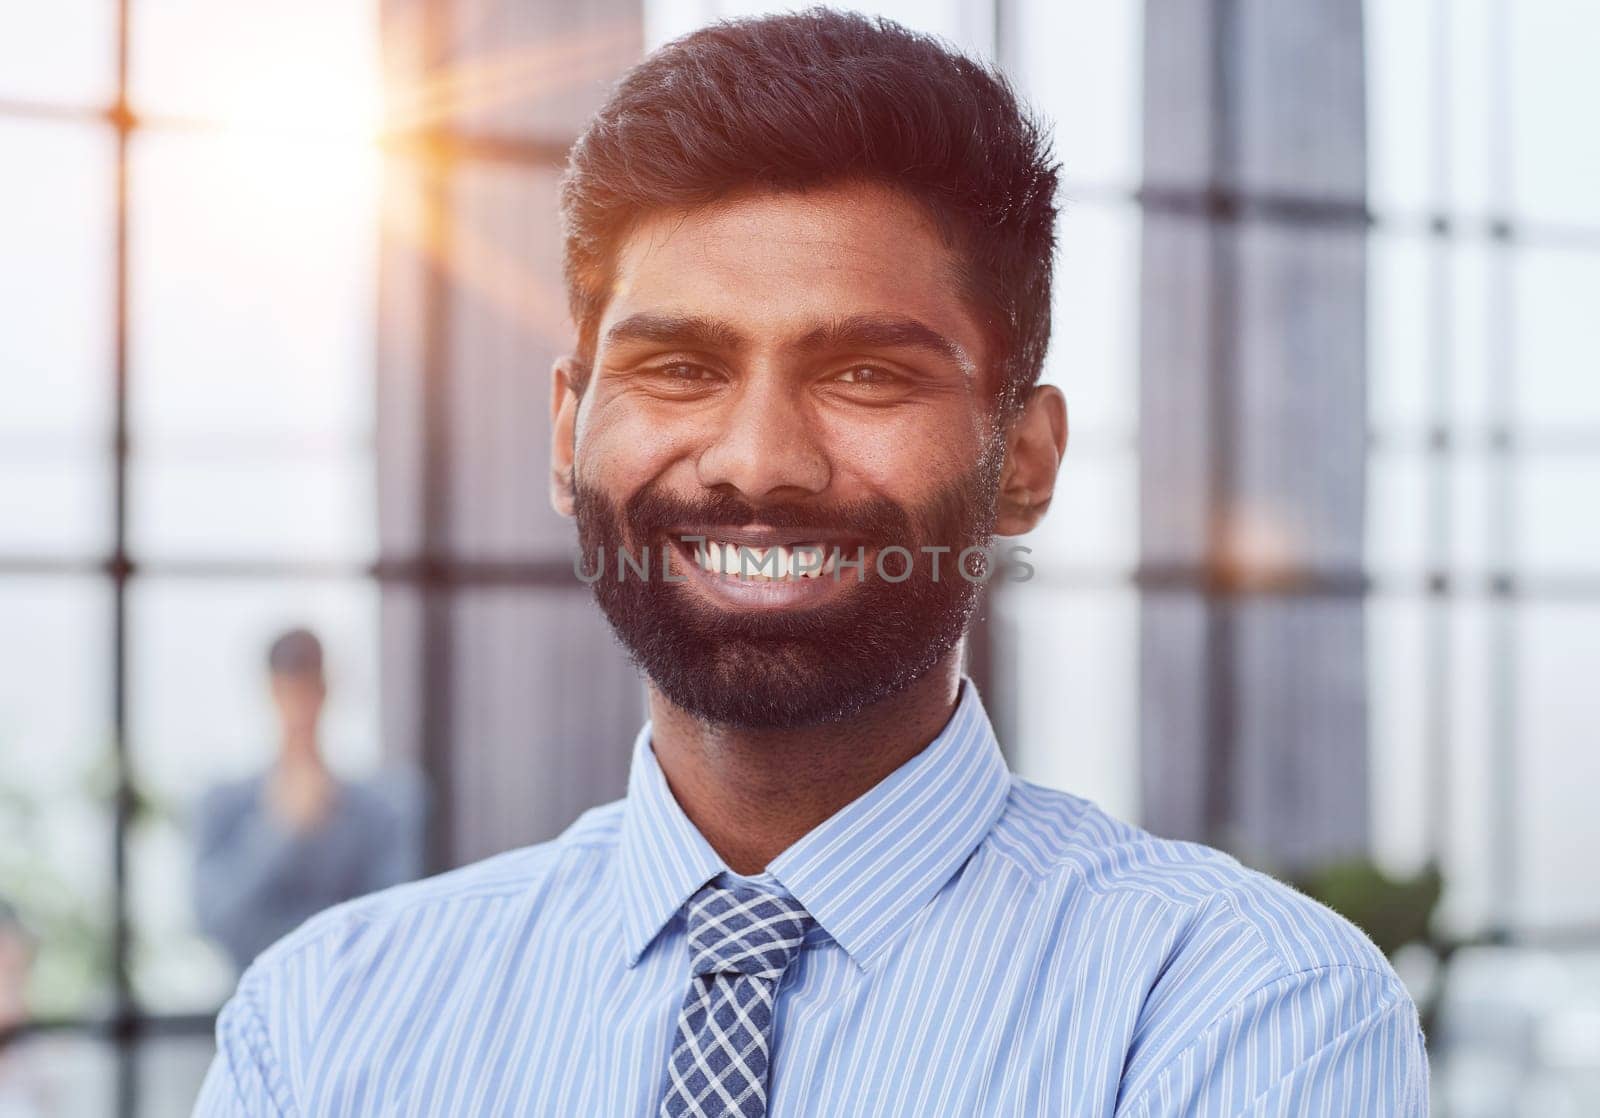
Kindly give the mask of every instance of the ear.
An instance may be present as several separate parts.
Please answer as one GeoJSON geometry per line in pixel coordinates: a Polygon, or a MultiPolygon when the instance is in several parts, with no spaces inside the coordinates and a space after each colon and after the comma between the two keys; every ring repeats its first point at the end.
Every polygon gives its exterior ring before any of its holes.
{"type": "Polygon", "coordinates": [[[569,518],[574,515],[575,493],[573,477],[576,424],[580,401],[579,389],[582,381],[577,360],[569,355],[557,360],[552,370],[551,391],[551,422],[552,428],[550,494],[552,505],[559,514],[569,518]]]}
{"type": "Polygon", "coordinates": [[[1020,414],[1012,421],[1005,435],[1005,461],[998,493],[995,533],[1001,536],[1020,536],[1035,527],[1049,507],[1069,435],[1066,403],[1059,389],[1048,384],[1033,388],[1020,414]]]}

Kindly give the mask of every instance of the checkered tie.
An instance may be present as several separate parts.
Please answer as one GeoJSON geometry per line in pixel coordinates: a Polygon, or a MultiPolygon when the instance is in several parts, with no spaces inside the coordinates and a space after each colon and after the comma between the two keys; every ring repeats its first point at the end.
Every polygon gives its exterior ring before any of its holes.
{"type": "Polygon", "coordinates": [[[708,883],[691,899],[687,920],[691,965],[691,983],[679,1016],[660,1118],[765,1118],[770,1036],[777,983],[798,952],[813,919],[793,897],[772,895],[743,885],[726,888],[708,883]]]}

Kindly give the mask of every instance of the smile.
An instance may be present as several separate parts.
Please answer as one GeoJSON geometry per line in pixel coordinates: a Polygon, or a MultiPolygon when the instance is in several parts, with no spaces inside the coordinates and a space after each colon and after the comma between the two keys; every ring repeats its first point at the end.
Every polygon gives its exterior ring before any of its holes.
{"type": "Polygon", "coordinates": [[[735,578],[774,581],[797,579],[817,579],[836,572],[839,550],[819,543],[801,543],[791,546],[759,547],[717,540],[683,540],[683,547],[692,550],[692,557],[700,569],[711,574],[735,578]]]}
{"type": "Polygon", "coordinates": [[[849,592],[860,579],[860,568],[856,566],[857,545],[846,547],[841,543],[793,539],[783,542],[720,539],[708,532],[705,536],[674,535],[674,559],[678,572],[694,591],[724,607],[747,609],[789,609],[815,606],[849,592]],[[841,555],[846,567],[840,569],[841,555]]]}

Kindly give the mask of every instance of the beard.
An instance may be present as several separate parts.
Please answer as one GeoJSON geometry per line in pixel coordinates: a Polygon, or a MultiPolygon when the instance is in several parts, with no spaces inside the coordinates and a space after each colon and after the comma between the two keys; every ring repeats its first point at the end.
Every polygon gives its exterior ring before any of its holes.
{"type": "MultiPolygon", "coordinates": [[[[575,480],[575,511],[584,566],[604,555],[607,572],[591,584],[595,599],[633,661],[674,705],[707,723],[745,729],[784,730],[844,719],[911,686],[959,644],[978,599],[981,563],[967,562],[968,578],[955,565],[964,549],[988,547],[994,522],[999,457],[986,453],[973,469],[910,511],[885,498],[827,506],[800,503],[758,506],[720,491],[705,491],[692,500],[646,487],[621,504],[575,480]],[[717,606],[682,581],[662,579],[663,548],[690,564],[670,532],[687,525],[757,525],[848,534],[865,546],[863,574],[839,575],[850,586],[819,606],[764,610],[717,606]],[[912,552],[911,574],[898,583],[877,576],[875,560],[883,548],[898,545],[912,552]],[[618,549],[640,559],[648,546],[647,577],[618,579],[618,549]],[[949,548],[935,569],[923,547],[949,548]]],[[[905,557],[889,556],[884,568],[898,577],[905,557]]]]}

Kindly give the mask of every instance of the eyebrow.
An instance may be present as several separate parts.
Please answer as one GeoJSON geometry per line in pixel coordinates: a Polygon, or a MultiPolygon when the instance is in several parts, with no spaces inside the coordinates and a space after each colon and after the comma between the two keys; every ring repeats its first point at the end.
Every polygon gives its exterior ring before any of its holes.
{"type": "MultiPolygon", "coordinates": [[[[899,315],[861,315],[839,317],[802,335],[796,344],[803,352],[814,353],[854,349],[915,348],[931,352],[969,370],[973,361],[958,343],[913,318],[899,315]]],[[[621,320],[606,330],[605,346],[631,342],[720,351],[737,351],[749,347],[748,338],[726,322],[696,315],[666,315],[642,311],[621,320]]]]}
{"type": "Polygon", "coordinates": [[[605,336],[605,346],[629,342],[652,343],[684,348],[727,351],[745,348],[749,344],[744,336],[728,324],[700,316],[690,315],[665,315],[641,312],[620,320],[608,329],[605,336]]]}
{"type": "Polygon", "coordinates": [[[925,350],[949,360],[965,370],[971,368],[972,360],[958,343],[913,318],[896,315],[855,315],[836,319],[824,326],[811,330],[800,338],[798,344],[801,349],[812,353],[854,349],[912,348],[925,350]]]}

